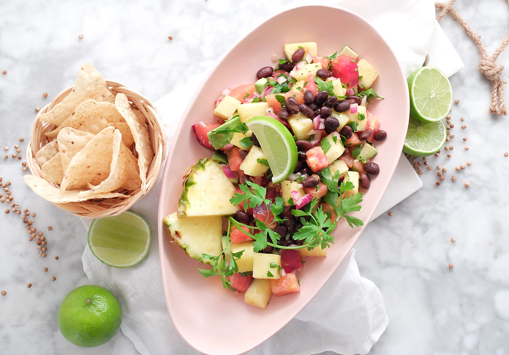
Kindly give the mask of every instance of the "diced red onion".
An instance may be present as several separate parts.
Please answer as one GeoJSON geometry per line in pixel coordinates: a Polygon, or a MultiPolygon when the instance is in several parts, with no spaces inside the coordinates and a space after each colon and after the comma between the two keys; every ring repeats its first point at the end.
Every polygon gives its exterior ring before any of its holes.
{"type": "Polygon", "coordinates": [[[229,145],[226,145],[220,149],[225,150],[232,148],[234,146],[231,144],[227,144],[229,145]]]}
{"type": "Polygon", "coordinates": [[[325,126],[323,118],[322,120],[321,118],[320,123],[318,129],[320,130],[324,130],[325,126]]]}
{"type": "Polygon", "coordinates": [[[313,60],[313,59],[312,55],[308,52],[304,58],[307,62],[308,64],[312,62],[313,60]]]}
{"type": "Polygon", "coordinates": [[[362,100],[360,105],[364,107],[366,107],[367,101],[367,96],[368,95],[364,96],[362,100]]]}
{"type": "Polygon", "coordinates": [[[227,178],[231,178],[236,179],[237,177],[233,171],[232,171],[228,165],[222,165],[222,169],[227,178]]]}
{"type": "Polygon", "coordinates": [[[286,77],[285,76],[281,76],[277,78],[276,81],[279,84],[281,84],[287,81],[286,77]]]}
{"type": "Polygon", "coordinates": [[[315,134],[313,140],[312,140],[309,142],[313,145],[311,146],[316,146],[321,140],[321,134],[315,134]]]}
{"type": "Polygon", "coordinates": [[[269,117],[276,119],[279,117],[277,116],[272,112],[269,112],[267,108],[267,114],[265,114],[269,117]]]}
{"type": "Polygon", "coordinates": [[[270,113],[274,113],[274,111],[272,107],[270,107],[266,109],[267,114],[270,113]]]}
{"type": "Polygon", "coordinates": [[[309,194],[307,194],[303,196],[298,204],[296,202],[296,209],[299,209],[305,206],[305,205],[313,200],[313,197],[309,194]]]}
{"type": "Polygon", "coordinates": [[[268,86],[261,95],[262,98],[271,93],[273,89],[271,86],[268,86]]]}
{"type": "Polygon", "coordinates": [[[229,88],[225,89],[224,89],[221,94],[225,96],[230,94],[231,93],[231,89],[227,89],[229,88]]]}
{"type": "Polygon", "coordinates": [[[291,191],[291,196],[295,205],[299,205],[302,201],[302,197],[300,195],[298,191],[294,190],[291,191]]]}
{"type": "Polygon", "coordinates": [[[224,98],[220,97],[222,98],[217,99],[214,103],[216,107],[217,107],[222,100],[224,98]]]}
{"type": "Polygon", "coordinates": [[[346,95],[354,95],[354,93],[353,89],[350,89],[346,90],[346,95]]]}
{"type": "Polygon", "coordinates": [[[288,179],[294,181],[302,176],[303,175],[299,172],[300,173],[291,173],[288,177],[288,179]]]}
{"type": "Polygon", "coordinates": [[[295,65],[295,67],[297,70],[302,68],[303,67],[307,64],[305,60],[303,60],[299,62],[295,65]]]}
{"type": "Polygon", "coordinates": [[[351,104],[350,107],[350,112],[353,113],[357,113],[358,111],[358,105],[356,104],[351,104]]]}
{"type": "Polygon", "coordinates": [[[314,125],[314,129],[319,129],[319,128],[321,117],[319,114],[318,116],[316,116],[313,120],[314,125]]]}
{"type": "Polygon", "coordinates": [[[309,131],[308,134],[309,135],[322,134],[323,130],[315,129],[317,130],[313,129],[309,131]]]}
{"type": "Polygon", "coordinates": [[[271,61],[274,63],[277,63],[279,59],[279,56],[275,54],[274,53],[271,57],[271,61]]]}

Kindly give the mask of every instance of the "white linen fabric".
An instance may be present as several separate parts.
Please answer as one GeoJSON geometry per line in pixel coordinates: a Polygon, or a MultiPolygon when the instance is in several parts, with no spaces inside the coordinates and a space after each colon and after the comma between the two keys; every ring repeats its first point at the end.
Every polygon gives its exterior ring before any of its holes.
{"type": "MultiPolygon", "coordinates": [[[[329,350],[342,354],[367,354],[386,329],[388,320],[380,290],[370,281],[361,277],[352,250],[318,294],[298,315],[276,334],[248,354],[314,354],[329,350]]],[[[178,334],[167,311],[162,284],[158,245],[154,234],[149,256],[134,268],[122,269],[109,267],[97,260],[87,246],[82,257],[85,272],[92,283],[104,286],[113,292],[120,300],[123,312],[122,332],[132,340],[137,350],[144,355],[169,354],[187,355],[197,353],[178,334]]],[[[424,63],[428,54],[428,62],[443,68],[447,75],[452,75],[464,65],[434,18],[434,3],[430,0],[364,0],[338,2],[338,4],[363,16],[380,31],[395,52],[403,67],[404,73],[408,75],[424,63]],[[440,53],[450,53],[446,57],[440,53]]],[[[373,218],[377,217],[421,187],[422,183],[403,155],[390,185],[373,218]]],[[[170,118],[181,117],[186,103],[201,82],[201,75],[157,102],[170,143],[178,123],[177,119],[170,118]]],[[[161,175],[154,189],[131,209],[146,218],[155,234],[158,222],[157,212],[161,175]]],[[[92,221],[82,219],[87,229],[92,221]]]]}

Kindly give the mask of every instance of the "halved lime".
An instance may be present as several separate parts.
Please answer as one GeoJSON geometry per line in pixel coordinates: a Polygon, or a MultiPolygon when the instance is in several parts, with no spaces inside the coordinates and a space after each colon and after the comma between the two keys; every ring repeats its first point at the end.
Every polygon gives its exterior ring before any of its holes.
{"type": "Polygon", "coordinates": [[[149,252],[151,241],[151,232],[150,227],[146,221],[140,216],[132,212],[128,211],[118,216],[101,218],[93,221],[90,227],[88,235],[88,243],[92,253],[102,262],[110,266],[121,268],[126,268],[137,264],[145,258],[149,252]]]}
{"type": "Polygon", "coordinates": [[[412,155],[412,156],[421,157],[427,156],[436,153],[442,147],[446,140],[447,134],[446,128],[443,121],[429,122],[419,121],[411,117],[409,123],[409,125],[403,149],[404,153],[412,155]]]}
{"type": "Polygon", "coordinates": [[[420,68],[411,74],[407,80],[409,89],[411,108],[411,116],[418,120],[429,122],[436,122],[446,117],[451,108],[453,97],[451,85],[444,73],[437,68],[428,66],[420,68]]]}
{"type": "Polygon", "coordinates": [[[268,163],[273,175],[272,180],[275,184],[284,180],[293,172],[297,164],[298,156],[297,147],[290,131],[280,122],[273,118],[261,116],[251,118],[247,121],[246,125],[256,136],[264,153],[267,157],[268,163]]]}

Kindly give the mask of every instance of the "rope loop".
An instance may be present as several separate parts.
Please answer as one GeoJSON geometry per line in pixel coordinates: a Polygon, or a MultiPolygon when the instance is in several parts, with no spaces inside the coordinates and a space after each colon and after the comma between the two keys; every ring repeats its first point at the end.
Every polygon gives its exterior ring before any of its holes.
{"type": "Polygon", "coordinates": [[[494,63],[494,62],[488,59],[488,60],[481,59],[479,63],[478,68],[479,72],[485,75],[488,80],[493,81],[491,82],[499,81],[504,67],[503,65],[494,63]]]}

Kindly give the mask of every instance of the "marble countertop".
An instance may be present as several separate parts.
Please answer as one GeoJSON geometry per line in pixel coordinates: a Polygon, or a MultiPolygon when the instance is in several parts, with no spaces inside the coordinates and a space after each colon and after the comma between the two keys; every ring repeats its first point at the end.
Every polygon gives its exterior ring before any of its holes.
{"type": "MultiPolygon", "coordinates": [[[[89,60],[106,76],[128,85],[155,101],[205,70],[241,36],[271,13],[303,1],[291,1],[280,4],[270,1],[200,0],[173,2],[159,0],[111,2],[92,0],[85,2],[64,2],[53,0],[35,3],[22,0],[0,3],[0,71],[7,70],[7,75],[0,75],[0,147],[9,146],[9,159],[0,158],[0,178],[13,184],[9,187],[16,202],[36,213],[35,226],[47,236],[47,258],[39,257],[35,242],[29,242],[21,217],[3,214],[6,204],[0,204],[0,290],[8,293],[0,299],[0,354],[94,354],[96,350],[75,347],[64,339],[58,329],[56,314],[61,301],[71,289],[89,282],[82,268],[81,256],[86,242],[86,231],[80,221],[34,195],[23,183],[22,160],[10,158],[15,144],[20,146],[24,158],[36,107],[42,107],[56,94],[74,82],[77,67],[89,60]]],[[[423,169],[423,188],[393,209],[393,216],[383,215],[368,226],[356,245],[356,256],[361,274],[376,283],[384,296],[390,324],[370,354],[509,354],[509,219],[507,215],[509,200],[509,159],[503,156],[508,149],[509,118],[489,116],[490,83],[477,72],[478,50],[457,24],[448,17],[440,22],[463,59],[465,67],[451,79],[455,98],[461,101],[452,108],[453,138],[449,144],[455,146],[450,159],[444,151],[438,158],[427,158],[432,170],[423,169]],[[441,185],[436,187],[437,165],[448,168],[441,185]],[[454,168],[469,161],[473,164],[458,172],[454,168]]],[[[508,31],[507,4],[499,0],[459,0],[455,6],[476,32],[481,34],[489,53],[493,52],[508,31]]],[[[131,342],[120,332],[102,348],[103,353],[138,354],[131,342]]],[[[508,50],[500,56],[498,63],[509,65],[508,50]]]]}

